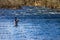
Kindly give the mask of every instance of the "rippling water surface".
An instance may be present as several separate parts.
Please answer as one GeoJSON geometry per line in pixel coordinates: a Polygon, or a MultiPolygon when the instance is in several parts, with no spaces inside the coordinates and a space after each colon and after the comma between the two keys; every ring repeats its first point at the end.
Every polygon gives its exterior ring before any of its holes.
{"type": "Polygon", "coordinates": [[[22,9],[13,10],[11,9],[0,9],[0,40],[60,40],[60,13],[59,15],[60,12],[57,12],[51,9],[42,7],[32,7],[24,6],[26,7],[22,7],[22,9]],[[14,24],[14,19],[16,16],[19,20],[18,25],[18,27],[15,27],[14,24]]]}

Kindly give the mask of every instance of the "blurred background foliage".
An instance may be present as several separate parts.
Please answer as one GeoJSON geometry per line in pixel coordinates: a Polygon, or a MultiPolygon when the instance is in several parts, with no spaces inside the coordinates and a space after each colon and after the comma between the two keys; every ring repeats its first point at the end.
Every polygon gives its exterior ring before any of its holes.
{"type": "Polygon", "coordinates": [[[0,8],[19,8],[21,6],[41,6],[45,7],[54,8],[60,9],[60,0],[0,0],[0,8]]]}

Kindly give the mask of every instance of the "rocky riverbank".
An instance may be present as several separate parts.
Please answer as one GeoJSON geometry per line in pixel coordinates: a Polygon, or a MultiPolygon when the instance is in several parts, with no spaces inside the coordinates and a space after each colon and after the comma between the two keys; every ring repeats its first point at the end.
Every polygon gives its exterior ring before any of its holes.
{"type": "Polygon", "coordinates": [[[18,9],[22,6],[39,6],[48,7],[54,9],[54,8],[57,9],[57,8],[60,9],[60,1],[58,0],[0,0],[0,8],[9,8],[14,9],[18,9]]]}

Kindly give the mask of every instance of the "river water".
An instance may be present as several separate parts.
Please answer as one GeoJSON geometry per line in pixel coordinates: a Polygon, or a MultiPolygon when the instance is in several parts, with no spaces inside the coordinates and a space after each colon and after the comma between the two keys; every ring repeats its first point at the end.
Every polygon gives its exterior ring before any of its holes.
{"type": "Polygon", "coordinates": [[[14,10],[10,9],[0,9],[0,40],[60,40],[60,13],[59,15],[60,12],[56,12],[56,11],[48,8],[40,7],[31,7],[25,6],[23,7],[21,8],[23,9],[18,9],[14,10]],[[14,18],[17,17],[19,21],[18,24],[18,25],[16,28],[14,25],[14,18]]]}

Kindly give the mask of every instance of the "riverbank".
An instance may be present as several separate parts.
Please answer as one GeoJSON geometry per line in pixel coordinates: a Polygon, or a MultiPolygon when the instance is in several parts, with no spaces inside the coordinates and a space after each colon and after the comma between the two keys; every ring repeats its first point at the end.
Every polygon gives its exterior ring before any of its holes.
{"type": "Polygon", "coordinates": [[[0,8],[7,8],[14,9],[18,9],[22,6],[39,6],[48,7],[52,9],[60,9],[60,1],[58,0],[51,0],[53,1],[49,0],[0,0],[0,8]]]}

